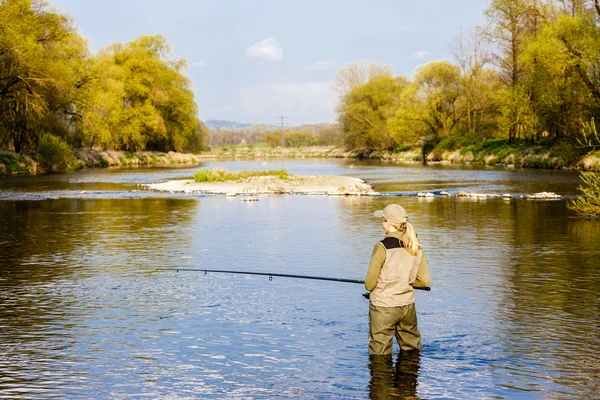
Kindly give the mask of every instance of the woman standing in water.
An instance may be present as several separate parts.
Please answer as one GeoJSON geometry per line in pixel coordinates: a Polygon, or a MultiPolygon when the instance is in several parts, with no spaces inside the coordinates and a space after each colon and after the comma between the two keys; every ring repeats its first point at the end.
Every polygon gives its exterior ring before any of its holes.
{"type": "Polygon", "coordinates": [[[370,301],[369,316],[370,327],[369,354],[376,355],[388,355],[392,353],[393,336],[395,335],[401,350],[422,350],[420,333],[417,326],[417,317],[414,302],[415,297],[413,287],[428,287],[431,283],[427,264],[422,247],[403,207],[396,204],[390,204],[382,210],[374,213],[375,217],[381,218],[386,235],[384,239],[376,244],[372,254],[365,282],[365,287],[370,293],[370,301]]]}

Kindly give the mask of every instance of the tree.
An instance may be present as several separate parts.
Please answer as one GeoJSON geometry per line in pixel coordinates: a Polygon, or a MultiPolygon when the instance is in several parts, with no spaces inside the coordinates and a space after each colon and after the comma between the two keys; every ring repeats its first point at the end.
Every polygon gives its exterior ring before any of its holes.
{"type": "MultiPolygon", "coordinates": [[[[598,14],[595,18],[593,14],[589,13],[576,17],[563,17],[558,20],[555,25],[555,36],[562,42],[564,50],[575,70],[589,91],[594,101],[596,110],[600,110],[600,39],[600,28],[597,21],[600,19],[600,10],[596,10],[598,14]]],[[[594,4],[598,5],[597,0],[594,4]]]]}
{"type": "Polygon", "coordinates": [[[455,133],[459,122],[464,118],[465,112],[460,87],[460,68],[447,61],[435,61],[422,66],[416,71],[414,81],[401,97],[395,113],[388,123],[393,136],[397,141],[416,140],[421,142],[423,153],[423,162],[426,163],[427,154],[441,139],[448,139],[455,133]]]}
{"type": "Polygon", "coordinates": [[[524,90],[522,86],[512,88],[510,87],[504,87],[497,92],[496,99],[500,106],[499,126],[503,132],[509,132],[508,142],[534,135],[538,124],[538,118],[534,111],[531,99],[528,93],[524,90]]]}
{"type": "Polygon", "coordinates": [[[370,80],[379,76],[393,76],[393,68],[388,65],[383,65],[376,63],[367,63],[363,61],[358,62],[353,62],[348,64],[342,69],[337,72],[334,78],[333,89],[338,95],[340,101],[354,89],[365,84],[370,80]]]}
{"type": "MultiPolygon", "coordinates": [[[[523,95],[531,95],[523,86],[523,81],[525,69],[521,56],[526,45],[527,35],[530,31],[531,14],[537,15],[537,9],[526,0],[492,0],[491,4],[485,13],[488,18],[488,25],[487,34],[492,43],[499,49],[500,53],[495,55],[493,59],[499,70],[501,82],[506,88],[500,97],[503,101],[502,107],[512,107],[516,104],[511,99],[523,98],[523,95]]],[[[521,111],[513,108],[503,111],[505,123],[500,126],[508,127],[508,142],[514,141],[519,131],[518,117],[521,111]]],[[[533,17],[533,25],[536,25],[537,17],[533,17]]]]}
{"type": "Polygon", "coordinates": [[[472,138],[492,135],[492,131],[497,127],[497,110],[498,106],[494,95],[499,88],[499,77],[497,72],[486,68],[492,59],[492,52],[486,47],[481,28],[476,27],[467,38],[463,30],[459,30],[457,37],[452,47],[454,56],[460,69],[460,95],[464,99],[465,115],[464,125],[466,129],[464,133],[472,138]]]}
{"type": "Polygon", "coordinates": [[[46,0],[3,0],[0,4],[0,124],[4,133],[1,145],[13,147],[16,152],[36,149],[41,124],[53,114],[67,124],[70,118],[76,115],[71,100],[74,92],[81,83],[79,79],[83,61],[87,56],[87,48],[84,41],[76,32],[70,20],[65,16],[49,11],[46,0]]]}
{"type": "Polygon", "coordinates": [[[567,139],[577,131],[581,120],[589,118],[582,106],[586,102],[585,95],[588,91],[578,75],[575,66],[557,35],[557,21],[552,21],[541,30],[529,43],[522,56],[527,73],[526,85],[535,93],[534,97],[530,96],[531,106],[535,113],[540,127],[537,132],[539,137],[540,130],[546,132],[549,139],[554,140],[567,139]]]}
{"type": "Polygon", "coordinates": [[[97,59],[92,66],[93,82],[88,88],[88,92],[83,103],[83,118],[82,125],[87,144],[132,151],[147,149],[165,151],[198,151],[203,147],[202,138],[207,136],[206,129],[200,123],[197,117],[197,108],[189,79],[182,74],[186,65],[184,60],[169,61],[170,48],[164,36],[142,36],[127,44],[115,43],[100,51],[97,59]]]}
{"type": "Polygon", "coordinates": [[[402,91],[407,87],[408,81],[403,77],[394,78],[388,74],[372,78],[366,83],[351,90],[343,99],[339,109],[339,120],[345,135],[344,140],[346,145],[352,148],[373,149],[383,150],[395,148],[397,144],[390,134],[388,129],[387,120],[394,115],[398,106],[398,100],[402,91]]]}

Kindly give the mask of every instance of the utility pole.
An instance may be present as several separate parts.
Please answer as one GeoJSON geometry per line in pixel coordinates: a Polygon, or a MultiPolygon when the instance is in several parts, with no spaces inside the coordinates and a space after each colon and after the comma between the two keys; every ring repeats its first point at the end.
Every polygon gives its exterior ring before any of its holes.
{"type": "Polygon", "coordinates": [[[283,148],[285,147],[285,138],[284,134],[285,118],[287,118],[283,115],[279,118],[281,118],[281,126],[280,143],[280,147],[283,148]]]}

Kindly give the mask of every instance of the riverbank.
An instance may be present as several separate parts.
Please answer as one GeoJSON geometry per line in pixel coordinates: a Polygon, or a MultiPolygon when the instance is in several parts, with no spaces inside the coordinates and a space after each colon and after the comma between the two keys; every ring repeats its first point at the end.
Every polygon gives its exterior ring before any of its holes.
{"type": "Polygon", "coordinates": [[[208,157],[195,154],[171,152],[166,153],[145,151],[132,153],[133,152],[123,152],[111,150],[106,150],[100,151],[79,149],[75,151],[75,156],[77,160],[83,164],[82,167],[98,167],[139,166],[153,166],[166,165],[189,164],[197,164],[208,157]]]}
{"type": "MultiPolygon", "coordinates": [[[[141,152],[124,152],[109,150],[88,150],[78,149],[73,152],[74,156],[72,164],[69,169],[74,170],[86,168],[123,167],[197,164],[204,160],[214,159],[215,157],[209,154],[204,155],[170,152],[166,153],[145,151],[141,152]]],[[[5,174],[35,174],[49,172],[65,172],[54,166],[47,169],[40,168],[37,158],[35,154],[20,154],[8,151],[0,151],[0,175],[5,174]]]]}
{"type": "MultiPolygon", "coordinates": [[[[456,149],[434,149],[427,157],[428,163],[491,165],[513,168],[558,169],[577,169],[591,171],[600,171],[600,150],[586,155],[579,154],[578,149],[565,145],[548,146],[519,144],[511,144],[497,141],[488,143],[468,146],[456,149]]],[[[350,152],[350,157],[356,158],[386,160],[401,162],[422,163],[422,152],[417,147],[394,152],[388,151],[356,150],[350,152]]]]}
{"type": "MultiPolygon", "coordinates": [[[[429,163],[466,164],[493,165],[509,167],[552,169],[579,169],[593,171],[600,171],[600,151],[586,155],[579,154],[577,149],[565,144],[560,144],[552,146],[536,145],[530,145],[524,142],[509,144],[502,140],[495,140],[456,149],[435,148],[427,157],[429,163]]],[[[268,148],[238,147],[228,146],[214,149],[201,154],[219,159],[277,159],[294,158],[298,159],[309,158],[340,158],[382,160],[411,163],[422,163],[422,153],[419,147],[411,147],[395,151],[381,150],[346,149],[342,147],[330,146],[321,146],[298,148],[268,148]]]]}
{"type": "MultiPolygon", "coordinates": [[[[283,159],[330,158],[366,159],[410,163],[422,163],[421,148],[407,148],[396,151],[361,150],[357,149],[351,150],[335,146],[320,146],[297,148],[279,148],[239,147],[227,146],[196,154],[188,154],[172,152],[165,153],[144,151],[135,153],[110,150],[75,150],[73,169],[89,168],[174,165],[197,164],[203,161],[216,160],[243,160],[254,159],[258,160],[283,159]]],[[[465,164],[494,165],[512,168],[577,169],[591,171],[600,171],[600,150],[587,155],[578,154],[576,149],[567,145],[545,146],[521,144],[509,144],[502,141],[494,141],[457,149],[435,149],[428,156],[428,163],[465,164]]],[[[46,172],[61,172],[55,168],[44,170],[39,167],[35,154],[26,155],[7,151],[0,151],[0,175],[11,174],[34,174],[46,172]]]]}

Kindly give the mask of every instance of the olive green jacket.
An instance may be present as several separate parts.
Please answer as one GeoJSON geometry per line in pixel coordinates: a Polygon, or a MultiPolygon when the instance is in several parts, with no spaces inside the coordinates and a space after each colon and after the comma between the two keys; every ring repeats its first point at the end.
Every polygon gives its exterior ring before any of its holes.
{"type": "MultiPolygon", "coordinates": [[[[371,302],[375,305],[393,307],[414,303],[414,287],[428,287],[430,283],[430,277],[427,262],[424,254],[421,249],[416,256],[411,256],[404,248],[387,249],[382,242],[378,242],[375,246],[372,254],[365,282],[365,288],[371,292],[371,302]],[[397,267],[404,271],[394,271],[397,267]],[[398,277],[394,283],[394,277],[398,277]],[[401,279],[398,274],[403,275],[401,279]]],[[[402,241],[405,234],[404,230],[388,233],[385,238],[395,238],[402,241]]]]}

